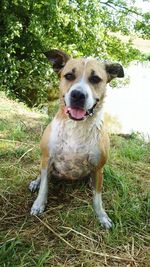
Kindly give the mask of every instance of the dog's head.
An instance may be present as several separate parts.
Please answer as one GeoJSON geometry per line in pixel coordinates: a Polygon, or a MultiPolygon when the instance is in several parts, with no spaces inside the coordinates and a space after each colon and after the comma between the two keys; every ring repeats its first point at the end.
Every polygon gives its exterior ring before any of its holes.
{"type": "Polygon", "coordinates": [[[124,77],[124,73],[123,69],[121,65],[117,63],[102,63],[96,59],[90,58],[84,58],[74,59],[70,58],[67,54],[61,51],[57,50],[53,50],[44,53],[49,60],[52,64],[53,68],[60,76],[60,84],[61,98],[64,104],[64,111],[68,114],[71,119],[78,120],[82,120],[93,114],[93,112],[101,107],[105,96],[106,90],[106,84],[114,78],[119,77],[124,77]]]}

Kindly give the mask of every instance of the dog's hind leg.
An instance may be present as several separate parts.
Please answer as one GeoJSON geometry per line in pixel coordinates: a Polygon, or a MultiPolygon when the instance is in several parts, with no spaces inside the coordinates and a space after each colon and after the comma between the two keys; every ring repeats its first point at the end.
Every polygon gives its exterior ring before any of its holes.
{"type": "Polygon", "coordinates": [[[104,228],[108,229],[112,227],[112,222],[110,218],[108,216],[106,212],[103,207],[102,202],[102,184],[103,176],[102,169],[101,169],[97,171],[94,181],[94,192],[93,201],[94,209],[98,218],[99,221],[104,228]]]}
{"type": "Polygon", "coordinates": [[[38,178],[30,182],[29,186],[29,190],[32,192],[34,192],[38,190],[39,190],[40,186],[41,178],[41,174],[37,177],[38,178]]]}

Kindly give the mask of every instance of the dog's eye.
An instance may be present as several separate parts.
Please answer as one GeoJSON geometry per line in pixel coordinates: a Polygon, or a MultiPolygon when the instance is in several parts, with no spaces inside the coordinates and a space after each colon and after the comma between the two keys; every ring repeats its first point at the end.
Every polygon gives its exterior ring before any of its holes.
{"type": "Polygon", "coordinates": [[[102,80],[99,76],[95,75],[94,75],[90,77],[89,80],[92,84],[97,84],[102,80]]]}
{"type": "Polygon", "coordinates": [[[76,77],[75,76],[73,73],[68,73],[64,75],[64,76],[66,80],[71,81],[75,80],[76,77]]]}

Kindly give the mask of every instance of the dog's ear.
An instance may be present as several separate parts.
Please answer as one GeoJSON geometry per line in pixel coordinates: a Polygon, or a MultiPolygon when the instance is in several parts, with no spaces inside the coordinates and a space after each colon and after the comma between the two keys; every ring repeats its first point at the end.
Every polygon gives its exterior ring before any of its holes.
{"type": "Polygon", "coordinates": [[[109,82],[113,79],[117,77],[121,78],[124,77],[124,71],[122,65],[121,65],[118,63],[106,63],[105,66],[106,71],[108,75],[108,82],[109,82]]]}
{"type": "Polygon", "coordinates": [[[66,63],[69,59],[70,58],[69,55],[68,55],[64,52],[59,50],[53,49],[55,50],[49,50],[51,51],[44,52],[44,54],[51,63],[55,72],[60,73],[61,69],[65,66],[66,63]]]}

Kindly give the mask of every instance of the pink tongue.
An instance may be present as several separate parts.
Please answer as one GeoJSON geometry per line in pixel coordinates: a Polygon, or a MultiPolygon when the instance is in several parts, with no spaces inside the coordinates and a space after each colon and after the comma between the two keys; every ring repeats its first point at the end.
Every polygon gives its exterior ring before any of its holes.
{"type": "Polygon", "coordinates": [[[85,116],[86,112],[84,109],[70,108],[71,107],[67,108],[67,112],[69,112],[73,118],[77,119],[81,119],[85,116]]]}

